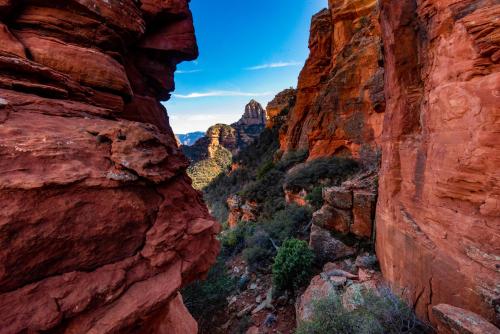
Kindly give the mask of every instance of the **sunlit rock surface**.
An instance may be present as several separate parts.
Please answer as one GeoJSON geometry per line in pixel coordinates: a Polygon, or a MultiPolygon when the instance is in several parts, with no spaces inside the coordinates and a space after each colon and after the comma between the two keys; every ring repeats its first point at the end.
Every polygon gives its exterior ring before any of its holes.
{"type": "Polygon", "coordinates": [[[383,115],[385,109],[384,86],[384,75],[381,36],[379,22],[379,9],[375,0],[335,1],[331,0],[328,8],[313,16],[309,43],[310,55],[299,77],[295,107],[289,118],[286,131],[280,138],[281,147],[284,151],[308,149],[310,153],[309,159],[333,155],[358,157],[361,149],[375,149],[381,135],[383,115]]]}
{"type": "Polygon", "coordinates": [[[383,0],[381,4],[381,16],[385,54],[385,86],[387,105],[382,140],[383,147],[376,221],[377,241],[377,253],[384,276],[393,284],[411,292],[418,314],[435,322],[435,316],[431,311],[433,306],[442,303],[462,308],[478,314],[490,321],[499,321],[498,314],[500,273],[500,148],[498,144],[500,136],[500,38],[499,32],[500,5],[498,1],[464,0],[397,1],[383,0]]]}

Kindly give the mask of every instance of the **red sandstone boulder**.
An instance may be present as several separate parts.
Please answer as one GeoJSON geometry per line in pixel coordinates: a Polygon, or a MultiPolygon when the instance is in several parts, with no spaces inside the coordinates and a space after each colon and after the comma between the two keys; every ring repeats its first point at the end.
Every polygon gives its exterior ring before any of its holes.
{"type": "Polygon", "coordinates": [[[331,232],[315,224],[311,226],[310,240],[309,241],[309,247],[313,250],[316,255],[317,260],[321,263],[325,263],[346,257],[354,255],[356,253],[355,249],[348,246],[341,241],[332,236],[331,232]]]}
{"type": "Polygon", "coordinates": [[[257,203],[250,201],[245,201],[244,203],[240,196],[236,195],[232,195],[227,199],[227,203],[229,211],[228,220],[228,227],[232,228],[236,227],[240,221],[249,222],[255,221],[257,213],[258,207],[257,203]]]}
{"type": "Polygon", "coordinates": [[[307,196],[307,191],[304,189],[298,192],[296,192],[292,190],[284,189],[285,196],[285,200],[287,204],[293,204],[291,203],[301,206],[306,206],[308,203],[306,198],[307,196]]]}
{"type": "Polygon", "coordinates": [[[320,275],[316,275],[311,281],[308,287],[302,295],[297,299],[295,307],[296,311],[296,316],[297,324],[300,324],[300,322],[310,320],[314,314],[314,302],[317,300],[327,298],[331,294],[336,293],[336,289],[331,283],[323,279],[320,275]]]}
{"type": "Polygon", "coordinates": [[[381,286],[382,280],[380,272],[374,274],[369,279],[362,281],[358,281],[359,277],[348,272],[338,269],[339,264],[335,263],[329,263],[325,265],[321,274],[314,277],[307,288],[297,300],[295,306],[297,324],[311,319],[314,314],[315,303],[319,300],[338,296],[343,305],[347,310],[351,311],[355,309],[364,302],[363,296],[366,292],[371,291],[378,293],[379,286],[381,286]]]}
{"type": "Polygon", "coordinates": [[[374,174],[370,172],[371,173],[358,175],[349,180],[344,182],[341,187],[329,187],[323,189],[323,199],[326,204],[319,210],[313,213],[313,223],[335,233],[347,234],[351,234],[361,239],[368,239],[372,238],[375,211],[377,195],[376,195],[374,174]]]}
{"type": "Polygon", "coordinates": [[[478,315],[466,310],[446,304],[439,304],[432,308],[434,314],[439,322],[437,330],[438,329],[439,333],[462,334],[500,334],[500,329],[499,329],[485,319],[478,315]]]}
{"type": "Polygon", "coordinates": [[[352,224],[352,214],[350,210],[346,210],[338,209],[326,204],[319,210],[313,213],[313,224],[321,227],[330,231],[338,233],[347,234],[349,231],[352,224]]]}
{"type": "Polygon", "coordinates": [[[324,201],[335,208],[347,210],[352,209],[353,203],[353,199],[352,190],[341,187],[331,187],[329,188],[323,188],[323,197],[324,201]]]}

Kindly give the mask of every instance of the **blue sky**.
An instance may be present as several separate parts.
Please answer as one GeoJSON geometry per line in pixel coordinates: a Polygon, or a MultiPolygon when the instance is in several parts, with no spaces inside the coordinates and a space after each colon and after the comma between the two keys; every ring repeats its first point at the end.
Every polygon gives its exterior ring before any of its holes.
{"type": "Polygon", "coordinates": [[[231,123],[239,119],[247,102],[253,98],[262,103],[263,107],[281,90],[296,85],[298,75],[308,54],[308,41],[311,16],[327,5],[327,0],[192,0],[191,5],[200,53],[198,60],[180,64],[175,76],[176,90],[169,101],[165,103],[170,117],[170,122],[175,133],[185,133],[195,131],[204,131],[211,125],[218,123],[231,123]]]}

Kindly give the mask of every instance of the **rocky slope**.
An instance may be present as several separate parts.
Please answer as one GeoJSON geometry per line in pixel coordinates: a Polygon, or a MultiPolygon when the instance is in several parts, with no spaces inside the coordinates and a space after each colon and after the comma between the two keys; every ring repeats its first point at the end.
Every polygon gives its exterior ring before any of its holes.
{"type": "Polygon", "coordinates": [[[499,288],[500,202],[500,149],[498,142],[500,127],[500,38],[499,32],[500,5],[499,1],[459,1],[455,0],[418,2],[405,0],[401,1],[381,1],[381,17],[385,54],[387,108],[382,138],[383,156],[377,212],[377,251],[385,277],[392,283],[410,289],[418,313],[435,320],[431,309],[434,304],[445,303],[478,313],[491,321],[498,321],[500,294],[499,288]]]}
{"type": "Polygon", "coordinates": [[[219,227],[210,217],[198,193],[193,190],[185,173],[188,163],[178,148],[164,109],[159,102],[168,98],[173,86],[173,74],[177,63],[198,56],[191,16],[187,0],[167,1],[146,0],[96,1],[71,0],[67,1],[0,1],[0,116],[0,200],[3,208],[0,217],[0,325],[2,333],[40,332],[81,333],[195,333],[197,326],[183,306],[177,289],[206,272],[218,253],[218,242],[214,239],[219,227]]]}
{"type": "Polygon", "coordinates": [[[500,4],[496,0],[396,1],[355,0],[349,1],[331,1],[328,10],[323,10],[313,18],[309,45],[311,52],[299,79],[296,106],[289,115],[280,140],[282,151],[309,149],[309,159],[333,155],[351,155],[357,158],[376,157],[381,147],[382,157],[376,214],[376,248],[384,277],[393,287],[406,289],[419,315],[437,325],[436,311],[432,312],[433,306],[444,303],[477,313],[490,321],[499,323],[499,286],[500,202],[498,145],[499,123],[500,44],[499,33],[500,4]]]}
{"type": "Polygon", "coordinates": [[[308,149],[310,153],[309,160],[324,156],[339,155],[359,157],[360,151],[374,149],[380,138],[385,107],[385,100],[383,92],[384,74],[380,26],[378,21],[379,11],[376,0],[354,0],[352,1],[330,1],[330,6],[313,17],[311,27],[311,36],[309,41],[310,55],[299,77],[295,110],[289,117],[285,133],[281,138],[281,147],[284,151],[308,149]]]}

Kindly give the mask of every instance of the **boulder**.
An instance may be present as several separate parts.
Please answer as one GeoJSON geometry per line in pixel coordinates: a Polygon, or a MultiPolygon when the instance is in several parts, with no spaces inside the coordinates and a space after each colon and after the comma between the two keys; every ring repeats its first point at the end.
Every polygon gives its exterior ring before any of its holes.
{"type": "Polygon", "coordinates": [[[329,231],[319,226],[312,224],[309,245],[316,255],[317,260],[321,263],[332,261],[346,257],[356,254],[356,250],[346,245],[341,241],[332,236],[329,231]]]}
{"type": "Polygon", "coordinates": [[[495,326],[482,317],[472,312],[460,308],[445,304],[438,304],[431,309],[438,322],[438,332],[445,334],[449,333],[452,334],[500,334],[500,329],[495,326]]]}
{"type": "Polygon", "coordinates": [[[337,293],[335,287],[329,282],[318,275],[313,278],[305,291],[297,300],[295,305],[296,313],[296,320],[298,325],[300,322],[310,320],[313,315],[314,307],[314,302],[320,299],[327,298],[331,294],[337,293]]]}
{"type": "Polygon", "coordinates": [[[331,205],[325,204],[321,209],[313,213],[313,224],[333,232],[345,234],[349,233],[350,227],[352,223],[352,212],[349,210],[344,210],[335,208],[331,205]]]}
{"type": "Polygon", "coordinates": [[[352,209],[353,205],[353,195],[351,190],[343,187],[329,187],[323,189],[323,198],[326,203],[336,208],[341,209],[348,210],[352,209]]]}
{"type": "Polygon", "coordinates": [[[301,206],[305,206],[308,204],[306,198],[307,194],[307,190],[303,189],[297,192],[288,189],[284,189],[285,196],[285,200],[287,204],[295,204],[301,206]]]}

